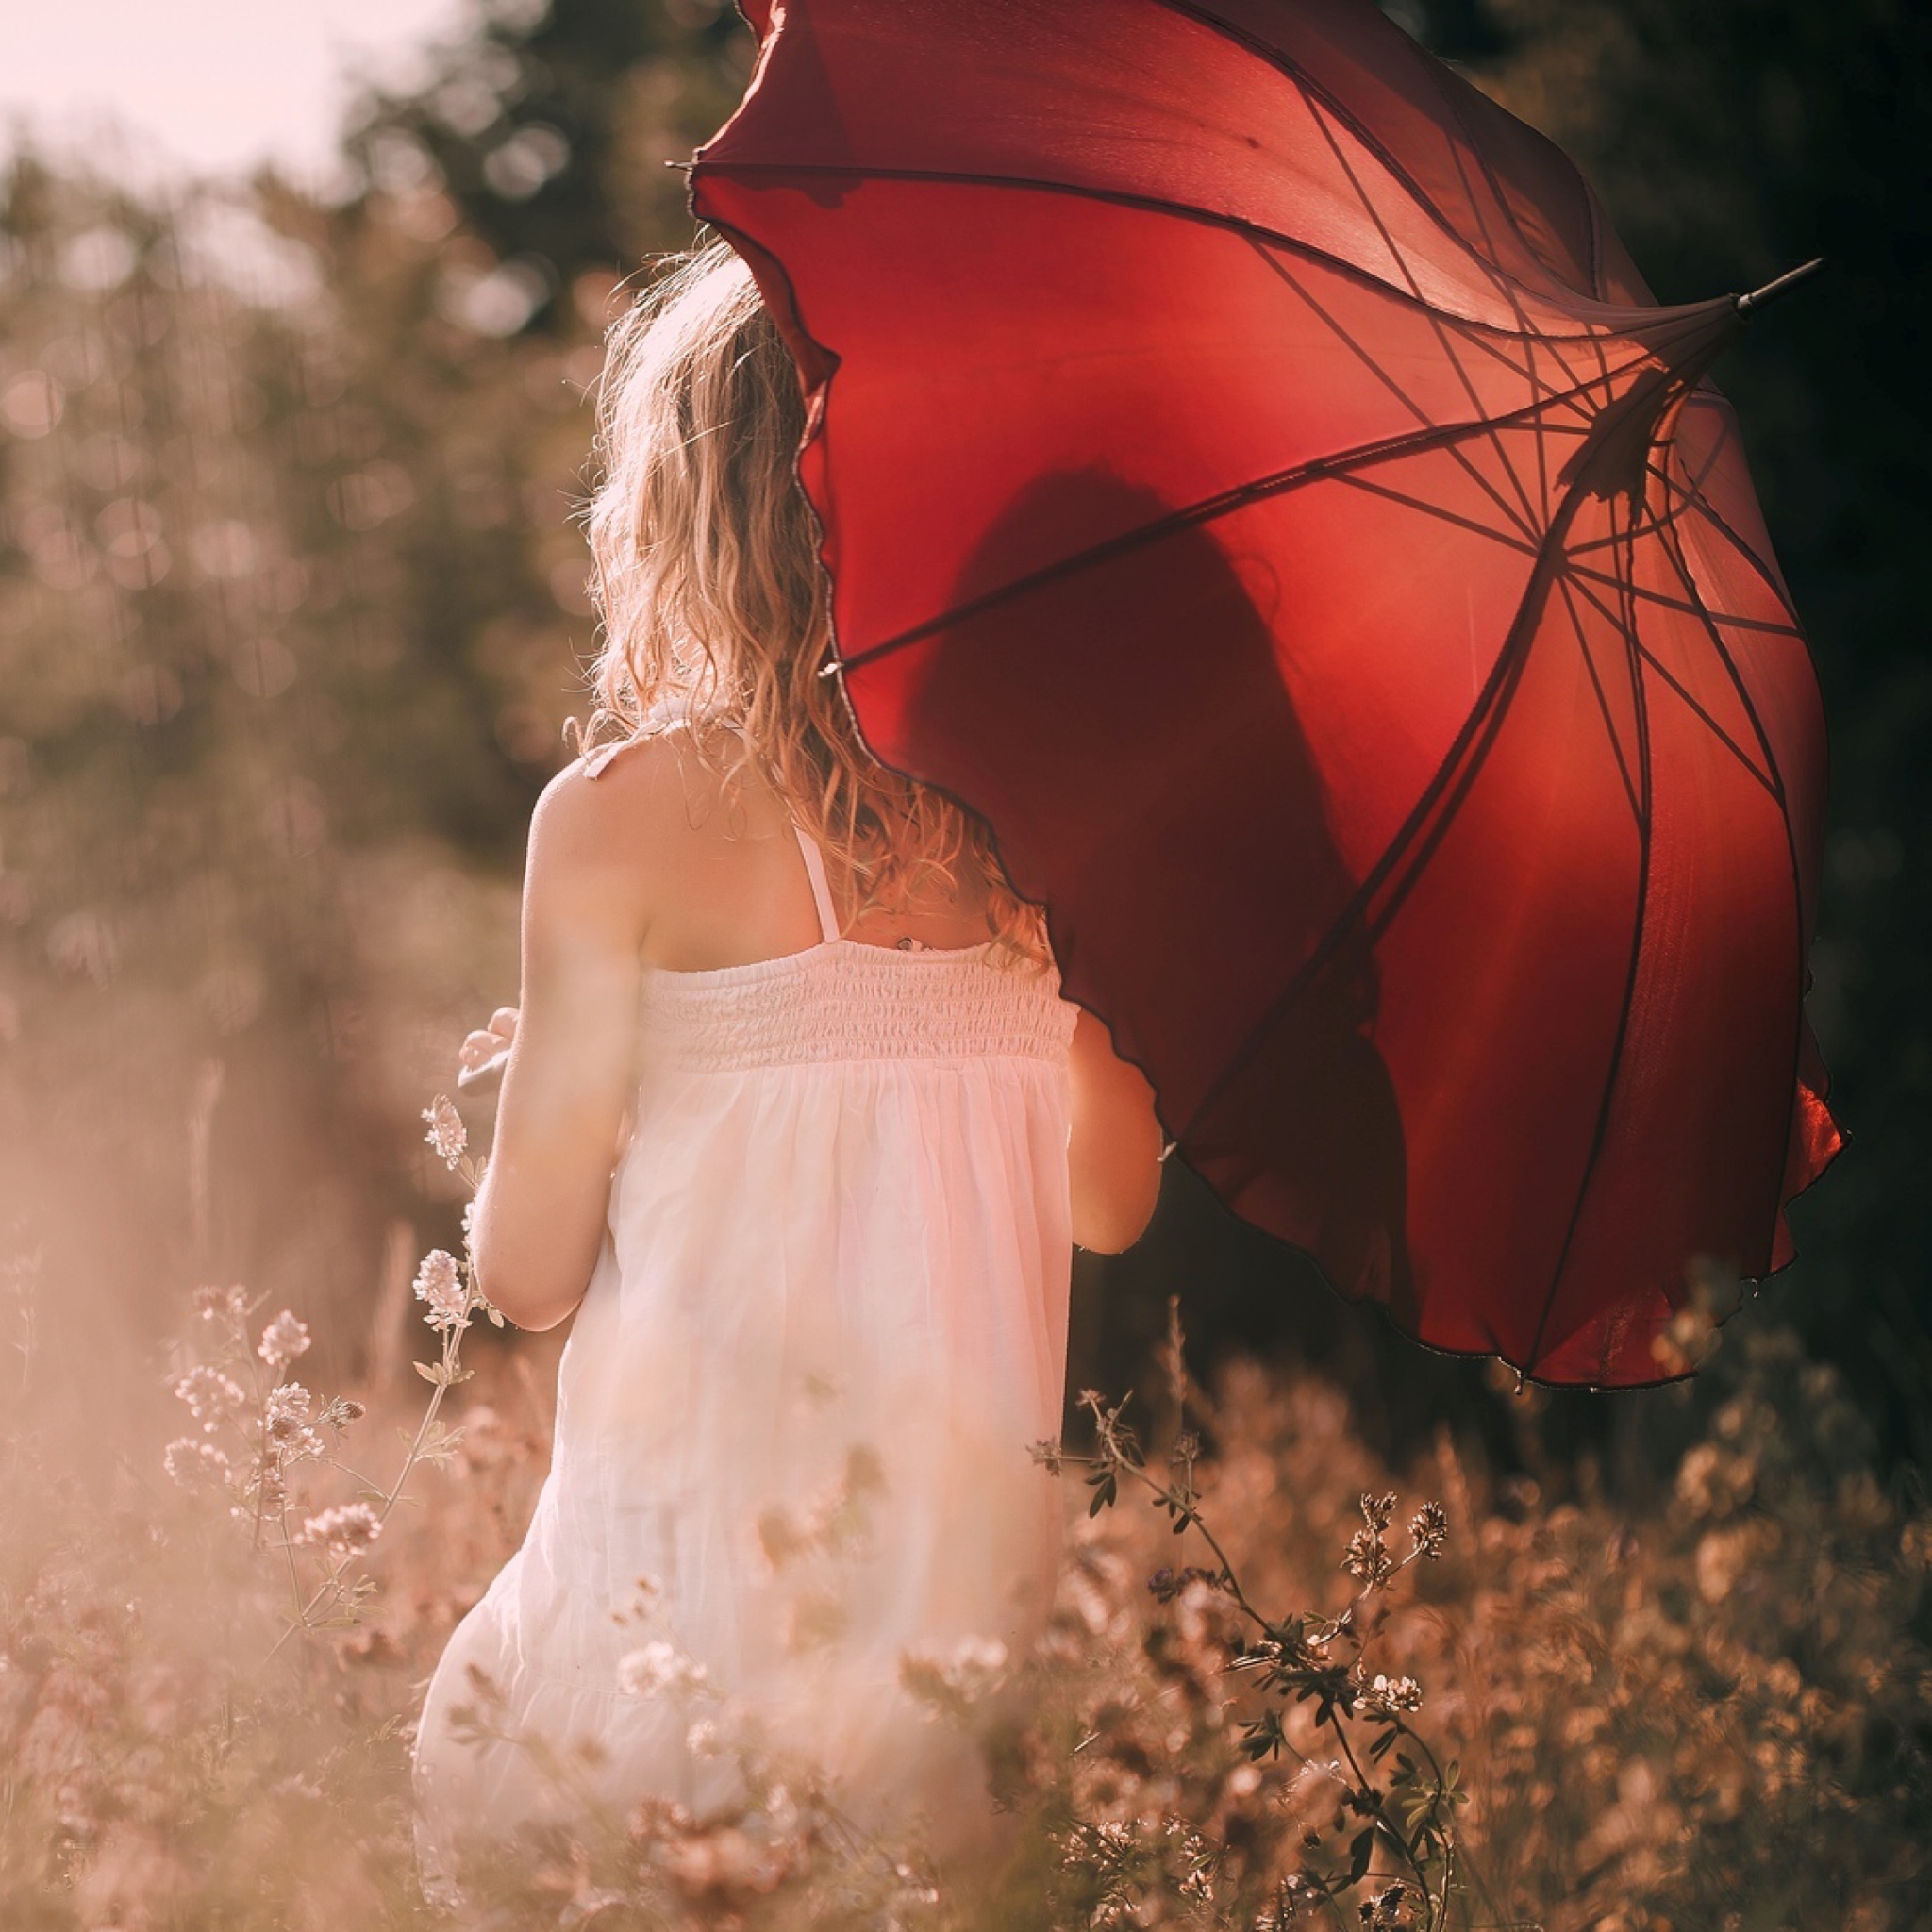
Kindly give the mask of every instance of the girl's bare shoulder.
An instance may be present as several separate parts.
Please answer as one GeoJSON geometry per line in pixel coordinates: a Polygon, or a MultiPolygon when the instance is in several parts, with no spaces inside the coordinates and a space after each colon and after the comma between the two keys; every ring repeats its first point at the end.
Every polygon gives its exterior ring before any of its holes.
{"type": "Polygon", "coordinates": [[[573,761],[549,781],[537,802],[530,824],[525,887],[556,898],[593,897],[627,926],[644,924],[662,886],[664,864],[683,837],[689,821],[688,757],[671,741],[672,733],[608,746],[573,761]]]}
{"type": "Polygon", "coordinates": [[[566,766],[546,786],[533,815],[533,827],[591,851],[608,846],[637,858],[641,837],[653,844],[679,840],[699,829],[710,818],[722,793],[721,781],[690,742],[686,730],[672,728],[602,746],[566,766]]]}
{"type": "Polygon", "coordinates": [[[756,782],[731,782],[720,774],[717,759],[701,757],[684,728],[671,728],[602,747],[561,770],[545,788],[532,815],[529,868],[579,874],[605,890],[642,903],[680,887],[689,867],[712,858],[718,843],[748,829],[766,830],[768,817],[783,825],[783,812],[756,782]]]}

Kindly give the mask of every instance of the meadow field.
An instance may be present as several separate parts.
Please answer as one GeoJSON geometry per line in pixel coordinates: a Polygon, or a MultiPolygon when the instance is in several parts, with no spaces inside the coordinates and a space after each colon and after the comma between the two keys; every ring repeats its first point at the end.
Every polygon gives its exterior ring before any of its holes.
{"type": "MultiPolygon", "coordinates": [[[[0,1926],[7,1932],[329,1932],[436,1924],[411,1875],[407,1751],[424,1683],[451,1628],[519,1541],[546,1468],[559,1335],[498,1328],[461,1273],[464,1166],[488,1145],[488,1108],[463,1108],[474,1147],[443,1159],[456,1041],[516,991],[517,884],[529,804],[566,756],[593,634],[579,527],[601,333],[641,261],[689,239],[675,162],[718,123],[747,72],[743,30],[708,0],[479,10],[418,92],[362,104],[335,191],[128,177],[87,157],[16,147],[0,165],[0,1926]]],[[[1174,1178],[1140,1252],[1079,1264],[1067,1426],[1040,1473],[1062,1487],[1071,1541],[1050,1638],[1036,1657],[974,1651],[904,1660],[935,1722],[974,1727],[1013,1823],[1008,1862],[963,1877],[852,1832],[808,1764],[767,1762],[743,1721],[641,1640],[629,1692],[679,1697],[747,1774],[742,1814],[701,1824],[662,1807],[498,1847],[470,1916],[497,1927],[1536,1926],[1609,1932],[1901,1932],[1932,1923],[1932,1360],[1920,1181],[1932,1096],[1924,840],[1932,686],[1910,550],[1926,505],[1924,408],[1900,325],[1932,259],[1901,179],[1932,32],[1883,0],[1676,8],[1660,0],[1412,4],[1405,21],[1583,157],[1664,296],[1749,286],[1818,251],[1838,257],[1836,291],[1760,330],[1719,375],[1742,410],[1771,521],[1813,633],[1834,733],[1835,792],[1812,1007],[1855,1144],[1797,1217],[1803,1259],[1716,1331],[1692,1304],[1678,1338],[1695,1378],[1616,1398],[1550,1391],[1412,1349],[1174,1178]]],[[[804,1498],[781,1559],[835,1560],[858,1494],[804,1498]]],[[[526,1740],[567,1786],[588,1762],[567,1739],[526,1740]]]]}

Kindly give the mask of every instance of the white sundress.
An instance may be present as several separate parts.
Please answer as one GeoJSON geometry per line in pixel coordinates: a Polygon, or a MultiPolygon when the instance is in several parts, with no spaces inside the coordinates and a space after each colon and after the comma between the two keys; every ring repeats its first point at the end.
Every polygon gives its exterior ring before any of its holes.
{"type": "Polygon", "coordinates": [[[818,849],[799,832],[823,938],[807,951],[709,972],[645,971],[633,1130],[611,1181],[608,1239],[560,1359],[553,1459],[524,1543],[455,1630],[429,1684],[412,1754],[418,1857],[430,1895],[453,1902],[452,1835],[558,1813],[569,1804],[525,1747],[458,1740],[452,1714],[476,1700],[470,1667],[487,1672],[510,1724],[561,1748],[591,1738],[602,1755],[583,1774],[600,1800],[620,1807],[655,1793],[705,1811],[733,1804],[741,1789],[730,1740],[750,1737],[779,1765],[809,1762],[844,1815],[866,1831],[911,1827],[942,1856],[983,1843],[991,1817],[975,1745],[901,1683],[908,1655],[968,1674],[1024,1656],[1050,1607],[1061,1543],[1062,1491],[1030,1454],[1060,1426],[1070,1263],[1068,1052],[1075,1016],[1053,973],[996,959],[991,948],[889,950],[841,937],[818,849]]]}

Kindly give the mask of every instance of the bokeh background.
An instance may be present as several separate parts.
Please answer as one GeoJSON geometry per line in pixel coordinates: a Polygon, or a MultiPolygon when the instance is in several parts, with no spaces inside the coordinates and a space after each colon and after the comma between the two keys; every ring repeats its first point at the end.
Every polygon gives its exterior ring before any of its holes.
{"type": "MultiPolygon", "coordinates": [[[[558,764],[593,638],[579,530],[600,331],[641,261],[690,238],[677,162],[720,121],[748,73],[748,35],[714,0],[494,0],[417,49],[405,75],[347,90],[328,167],[194,176],[108,141],[78,148],[17,127],[0,170],[0,1336],[84,1444],[101,1403],[159,1400],[153,1344],[197,1280],[243,1281],[311,1321],[322,1381],[377,1380],[396,1364],[414,1257],[456,1232],[451,1184],[422,1145],[418,1108],[451,1077],[454,1041],[515,990],[515,894],[529,805],[558,764]]],[[[1932,1457],[1932,1337],[1922,1200],[1932,1139],[1926,816],[1932,798],[1932,658],[1926,637],[1928,216],[1922,155],[1932,119],[1932,13],[1894,0],[1390,0],[1388,11],[1579,158],[1663,300],[1743,289],[1819,254],[1831,272],[1760,320],[1716,374],[1739,406],[1772,529],[1813,640],[1832,729],[1831,826],[1812,1007],[1853,1147],[1796,1214],[1803,1258],[1745,1306],[1731,1333],[1785,1321],[1842,1374],[1898,1483],[1932,1457]]],[[[1577,1472],[1640,1488],[1697,1423],[1698,1388],[1609,1397],[1516,1391],[1477,1364],[1429,1357],[1331,1295],[1293,1256],[1236,1225],[1176,1171],[1149,1240],[1126,1257],[1080,1261],[1073,1383],[1134,1384],[1178,1291],[1199,1367],[1237,1345],[1331,1373],[1365,1441],[1398,1458],[1447,1422],[1533,1487],[1560,1492],[1577,1472]]]]}

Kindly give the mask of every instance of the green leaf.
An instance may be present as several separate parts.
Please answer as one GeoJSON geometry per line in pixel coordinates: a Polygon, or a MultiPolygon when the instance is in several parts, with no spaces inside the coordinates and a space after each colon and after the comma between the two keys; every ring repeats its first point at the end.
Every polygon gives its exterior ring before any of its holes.
{"type": "Polygon", "coordinates": [[[1373,1857],[1374,1833],[1372,1827],[1359,1832],[1353,1841],[1351,1851],[1350,1884],[1357,1884],[1366,1876],[1373,1857]]]}

